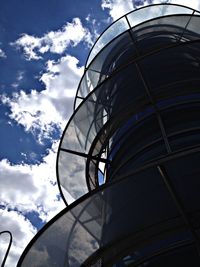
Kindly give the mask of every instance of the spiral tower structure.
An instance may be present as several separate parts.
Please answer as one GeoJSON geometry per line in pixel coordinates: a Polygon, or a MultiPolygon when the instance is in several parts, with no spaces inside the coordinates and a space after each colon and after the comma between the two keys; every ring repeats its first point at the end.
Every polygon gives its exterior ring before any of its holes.
{"type": "Polygon", "coordinates": [[[86,65],[84,74],[80,82],[75,99],[74,112],[64,131],[59,148],[57,160],[57,169],[59,188],[67,207],[50,221],[33,239],[23,254],[18,265],[23,267],[100,266],[120,267],[125,266],[159,266],[200,266],[200,92],[200,12],[184,6],[169,4],[150,5],[130,12],[113,23],[98,39],[90,52],[86,65]]]}

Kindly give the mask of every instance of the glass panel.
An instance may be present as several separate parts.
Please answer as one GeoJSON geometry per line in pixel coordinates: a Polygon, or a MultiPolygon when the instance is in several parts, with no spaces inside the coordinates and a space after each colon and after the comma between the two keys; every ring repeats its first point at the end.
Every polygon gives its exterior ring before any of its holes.
{"type": "Polygon", "coordinates": [[[189,244],[186,246],[187,245],[177,248],[171,249],[171,250],[156,257],[155,256],[148,260],[143,262],[143,266],[154,267],[162,267],[177,266],[186,267],[190,266],[194,267],[198,267],[200,263],[198,254],[197,249],[194,244],[189,244]]]}
{"type": "MultiPolygon", "coordinates": [[[[26,255],[20,266],[25,267],[42,267],[46,266],[51,267],[62,267],[66,266],[70,267],[87,266],[91,266],[94,261],[101,256],[102,266],[108,266],[108,263],[119,258],[127,254],[127,250],[136,251],[149,246],[158,239],[158,245],[166,234],[172,244],[177,238],[177,234],[180,234],[184,228],[184,223],[180,217],[171,197],[166,188],[157,170],[153,168],[127,178],[121,181],[99,191],[80,202],[72,208],[61,212],[57,219],[51,222],[48,227],[33,244],[31,248],[26,255]]],[[[164,243],[168,246],[169,242],[164,243]]]]}
{"type": "Polygon", "coordinates": [[[181,134],[170,136],[169,140],[172,151],[177,151],[183,149],[190,148],[192,147],[200,144],[200,129],[195,129],[197,130],[188,130],[188,132],[186,132],[186,131],[181,134]]]}
{"type": "Polygon", "coordinates": [[[97,178],[98,180],[97,174],[98,168],[97,170],[98,165],[97,167],[97,161],[95,160],[91,160],[89,166],[89,182],[91,189],[92,189],[96,188],[98,183],[97,178]]]}
{"type": "Polygon", "coordinates": [[[157,5],[153,6],[147,7],[131,12],[133,13],[128,14],[127,17],[131,26],[132,27],[133,27],[145,21],[161,16],[165,16],[175,14],[192,14],[193,10],[191,10],[191,9],[173,5],[157,5]]]}
{"type": "Polygon", "coordinates": [[[85,98],[96,86],[110,76],[112,72],[116,70],[124,65],[129,63],[135,57],[136,53],[131,39],[129,33],[124,33],[112,42],[101,51],[92,63],[89,68],[85,73],[83,78],[78,89],[78,96],[85,98]]]}
{"type": "Polygon", "coordinates": [[[195,153],[181,157],[183,158],[173,160],[166,163],[165,164],[166,171],[177,193],[179,199],[181,199],[184,208],[191,221],[195,223],[195,227],[200,225],[200,193],[199,195],[200,189],[199,168],[200,156],[200,152],[195,153]]]}
{"type": "Polygon", "coordinates": [[[200,18],[199,13],[195,13],[199,15],[198,16],[194,15],[190,18],[192,19],[190,20],[188,25],[187,26],[186,30],[184,31],[182,39],[186,41],[191,40],[195,40],[200,39],[200,28],[199,26],[200,22],[200,18]]]}
{"type": "Polygon", "coordinates": [[[79,266],[92,252],[98,248],[98,241],[97,237],[99,234],[97,225],[98,220],[95,221],[94,224],[90,223],[90,228],[88,231],[86,225],[84,225],[84,221],[89,221],[98,211],[94,209],[89,199],[84,202],[76,208],[68,212],[61,217],[46,230],[36,242],[32,248],[30,252],[24,260],[21,266],[38,267],[42,267],[46,266],[50,267],[79,266]],[[93,211],[92,215],[87,211],[93,211]]]}
{"type": "Polygon", "coordinates": [[[200,70],[198,63],[199,59],[200,44],[183,43],[182,45],[168,49],[163,50],[140,61],[140,66],[143,72],[145,78],[149,86],[154,99],[161,101],[162,100],[182,96],[199,92],[200,70]]]}
{"type": "Polygon", "coordinates": [[[92,99],[95,95],[93,95],[83,104],[82,104],[74,115],[73,119],[71,120],[62,140],[61,147],[67,149],[80,152],[88,152],[89,149],[94,137],[96,136],[95,127],[94,120],[98,113],[94,112],[95,108],[95,105],[96,101],[92,99]]]}
{"type": "Polygon", "coordinates": [[[140,104],[141,100],[143,104],[144,102],[145,93],[144,89],[143,84],[137,72],[137,70],[134,64],[130,64],[125,68],[121,70],[120,74],[113,75],[110,79],[107,80],[93,92],[77,110],[69,124],[64,135],[61,146],[63,148],[81,152],[88,152],[90,148],[91,144],[99,131],[107,121],[108,119],[107,115],[109,114],[113,117],[121,112],[128,109],[132,111],[138,107],[132,104],[140,104]]]}
{"type": "Polygon", "coordinates": [[[124,17],[120,19],[113,24],[103,33],[95,44],[91,51],[87,62],[87,67],[93,59],[104,46],[108,43],[114,38],[118,36],[120,34],[128,29],[129,29],[128,23],[127,22],[125,18],[124,17]]]}
{"type": "Polygon", "coordinates": [[[90,70],[87,70],[85,73],[83,78],[78,89],[78,95],[81,97],[85,98],[97,85],[100,81],[100,77],[103,76],[98,72],[90,70]]]}
{"type": "MultiPolygon", "coordinates": [[[[190,102],[190,95],[186,96],[185,95],[185,99],[182,99],[183,103],[185,102],[188,104],[178,104],[181,103],[181,99],[174,99],[174,100],[173,104],[177,103],[177,105],[162,111],[160,113],[164,123],[166,131],[168,135],[172,135],[181,131],[186,132],[194,129],[194,130],[199,128],[200,129],[199,121],[200,113],[200,104],[198,103],[194,103],[190,102]]],[[[192,97],[196,97],[196,101],[200,100],[200,95],[198,94],[197,94],[192,97]]]]}
{"type": "Polygon", "coordinates": [[[136,54],[136,51],[133,45],[133,42],[128,32],[125,32],[112,41],[110,44],[105,47],[101,51],[89,66],[89,69],[95,70],[102,73],[102,75],[109,76],[113,72],[124,65],[129,63],[133,59],[136,54]]]}
{"type": "Polygon", "coordinates": [[[72,203],[72,202],[88,192],[87,183],[86,185],[85,171],[86,159],[82,157],[78,156],[74,154],[63,152],[65,151],[61,151],[59,152],[58,165],[58,179],[60,183],[62,191],[66,200],[68,204],[72,203]]]}
{"type": "Polygon", "coordinates": [[[133,28],[131,32],[137,45],[138,49],[142,55],[144,55],[155,51],[155,52],[170,46],[176,45],[180,40],[183,34],[185,28],[187,24],[190,19],[190,15],[179,15],[181,16],[176,16],[164,17],[148,21],[140,25],[133,28]]]}
{"type": "Polygon", "coordinates": [[[75,102],[75,109],[80,105],[83,100],[81,99],[76,97],[75,102]]]}
{"type": "MultiPolygon", "coordinates": [[[[169,267],[168,262],[170,261],[166,260],[165,256],[168,254],[169,256],[174,254],[174,257],[181,255],[181,257],[185,257],[182,255],[182,251],[186,252],[185,250],[186,246],[188,248],[192,246],[194,250],[197,248],[193,247],[192,238],[191,232],[187,231],[184,233],[179,234],[173,236],[173,241],[171,237],[166,237],[163,241],[162,239],[159,241],[151,243],[148,247],[148,245],[143,248],[141,248],[136,251],[134,251],[134,249],[128,251],[126,256],[122,258],[111,267],[140,266],[149,266],[152,262],[154,263],[157,261],[161,261],[161,265],[152,265],[155,266],[164,267],[169,267]],[[167,263],[167,265],[164,264],[167,263]]],[[[169,266],[174,266],[173,259],[173,255],[172,257],[172,264],[169,266]]],[[[196,261],[197,259],[198,253],[195,258],[196,261]]],[[[188,265],[185,266],[188,267],[188,265]]],[[[194,256],[193,254],[192,257],[194,256]]]]}
{"type": "MultiPolygon", "coordinates": [[[[75,152],[79,152],[88,154],[94,140],[105,124],[107,125],[105,129],[98,138],[99,140],[91,153],[95,156],[100,152],[102,146],[105,142],[107,135],[116,130],[121,120],[123,123],[128,113],[136,114],[145,106],[147,102],[143,85],[140,77],[134,64],[132,64],[121,70],[121,75],[114,75],[95,90],[79,107],[74,114],[64,134],[61,144],[61,148],[70,150],[75,152]],[[107,130],[109,126],[109,131],[107,130]]],[[[59,179],[62,186],[71,194],[71,189],[69,188],[73,185],[72,192],[77,184],[80,190],[83,183],[86,187],[85,176],[85,161],[80,157],[79,157],[70,153],[62,159],[62,166],[65,166],[62,171],[59,171],[59,179]],[[71,174],[70,171],[75,165],[76,160],[79,163],[81,171],[79,176],[80,178],[76,181],[76,176],[71,174]]],[[[71,195],[75,200],[82,195],[85,191],[85,189],[82,191],[71,195]]]]}
{"type": "Polygon", "coordinates": [[[123,119],[123,114],[130,113],[135,114],[143,110],[144,106],[146,106],[147,102],[146,94],[143,83],[139,74],[137,68],[133,62],[126,67],[121,69],[120,72],[112,76],[112,78],[108,80],[106,85],[109,90],[109,98],[111,102],[112,106],[109,112],[111,118],[115,118],[113,117],[118,116],[118,122],[123,119]]]}
{"type": "Polygon", "coordinates": [[[124,174],[135,170],[145,164],[145,162],[151,161],[157,158],[166,154],[167,152],[162,136],[158,121],[155,115],[150,114],[146,114],[146,118],[141,121],[135,121],[129,119],[120,131],[124,128],[123,134],[117,132],[112,139],[112,144],[110,150],[109,158],[112,158],[111,164],[106,178],[110,180],[122,178],[124,174]]]}

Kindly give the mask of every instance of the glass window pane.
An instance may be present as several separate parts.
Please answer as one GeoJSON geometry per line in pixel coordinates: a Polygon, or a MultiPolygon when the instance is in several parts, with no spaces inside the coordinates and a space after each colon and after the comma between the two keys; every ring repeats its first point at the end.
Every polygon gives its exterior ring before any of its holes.
{"type": "Polygon", "coordinates": [[[84,98],[96,87],[99,82],[101,76],[102,76],[99,72],[88,69],[85,73],[83,78],[78,89],[78,95],[83,98],[84,98]]]}
{"type": "Polygon", "coordinates": [[[59,152],[58,165],[58,179],[61,186],[61,189],[67,203],[69,204],[73,202],[80,197],[88,192],[88,190],[85,175],[85,170],[86,160],[84,157],[78,156],[74,154],[63,152],[65,151],[61,151],[59,152]]]}
{"type": "Polygon", "coordinates": [[[177,97],[195,93],[199,92],[199,85],[200,69],[198,64],[200,47],[199,43],[193,44],[188,43],[184,43],[178,47],[174,47],[160,51],[157,53],[147,57],[140,61],[140,66],[143,72],[145,78],[149,86],[151,92],[154,98],[155,99],[160,101],[164,99],[169,99],[173,97],[177,97]]]}
{"type": "Polygon", "coordinates": [[[120,67],[121,67],[131,61],[135,57],[136,53],[136,51],[134,47],[133,42],[128,32],[125,32],[119,36],[115,39],[103,49],[101,51],[98,55],[89,66],[89,69],[94,70],[100,72],[106,76],[108,76],[114,71],[120,67]]]}
{"type": "MultiPolygon", "coordinates": [[[[112,179],[119,179],[119,177],[123,177],[123,174],[139,167],[145,164],[145,162],[152,161],[152,160],[164,155],[167,153],[161,133],[157,118],[151,113],[147,113],[145,118],[141,121],[134,121],[130,118],[123,127],[125,131],[123,133],[117,132],[112,139],[115,146],[111,145],[110,150],[109,158],[112,158],[111,165],[108,171],[107,178],[112,179]],[[129,125],[129,128],[124,126],[129,125]]],[[[123,128],[121,126],[120,130],[123,128]]]]}
{"type": "Polygon", "coordinates": [[[182,99],[176,98],[172,99],[174,100],[171,104],[173,105],[172,107],[162,111],[160,113],[164,123],[167,134],[167,135],[171,136],[177,133],[190,131],[193,130],[200,128],[199,122],[200,110],[200,105],[197,103],[192,103],[192,101],[200,99],[200,94],[195,94],[197,95],[193,95],[193,99],[189,97],[191,96],[190,95],[186,96],[182,99]],[[189,102],[185,105],[184,102],[189,102]],[[181,105],[181,99],[182,101],[183,102],[181,105]],[[191,99],[191,104],[190,102],[191,99]]]}
{"type": "Polygon", "coordinates": [[[131,27],[133,27],[143,22],[157,17],[170,15],[175,14],[192,14],[193,10],[191,10],[191,9],[173,5],[156,5],[151,7],[147,7],[131,12],[133,13],[128,14],[127,17],[130,23],[131,27]]]}
{"type": "Polygon", "coordinates": [[[77,97],[75,100],[75,109],[80,105],[83,100],[77,97]]]}
{"type": "Polygon", "coordinates": [[[181,37],[183,36],[184,30],[187,24],[191,17],[190,15],[182,15],[178,16],[162,17],[144,23],[137,26],[131,30],[133,36],[139,51],[143,55],[158,51],[167,47],[174,46],[180,43],[181,37]]]}
{"type": "Polygon", "coordinates": [[[190,218],[190,221],[195,223],[195,225],[199,225],[200,221],[199,215],[200,205],[200,193],[199,195],[200,190],[199,167],[200,157],[200,153],[192,153],[194,154],[187,155],[178,159],[172,160],[164,164],[168,175],[177,193],[179,200],[180,198],[182,203],[185,211],[190,218]]]}
{"type": "Polygon", "coordinates": [[[93,59],[104,46],[108,43],[114,38],[120,34],[128,29],[129,29],[128,23],[127,22],[125,18],[123,17],[114,23],[103,33],[95,44],[91,51],[87,62],[87,67],[93,59]]]}
{"type": "Polygon", "coordinates": [[[197,17],[197,15],[193,15],[190,20],[188,25],[187,25],[186,29],[183,34],[182,39],[186,41],[191,40],[196,40],[200,38],[200,26],[199,28],[200,20],[200,14],[199,12],[197,17]]]}

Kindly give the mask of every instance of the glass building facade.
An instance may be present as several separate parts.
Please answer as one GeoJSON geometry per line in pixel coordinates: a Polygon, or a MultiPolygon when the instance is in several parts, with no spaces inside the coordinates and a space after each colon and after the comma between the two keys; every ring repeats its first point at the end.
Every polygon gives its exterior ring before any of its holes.
{"type": "Polygon", "coordinates": [[[200,13],[193,9],[178,5],[168,4],[158,4],[141,8],[127,14],[119,19],[103,32],[94,45],[88,57],[84,74],[79,84],[74,105],[74,112],[66,127],[60,143],[57,160],[57,171],[59,188],[67,207],[56,216],[38,233],[25,250],[18,264],[21,267],[47,267],[109,266],[113,267],[134,266],[162,267],[175,266],[200,266],[200,26],[200,13]]]}

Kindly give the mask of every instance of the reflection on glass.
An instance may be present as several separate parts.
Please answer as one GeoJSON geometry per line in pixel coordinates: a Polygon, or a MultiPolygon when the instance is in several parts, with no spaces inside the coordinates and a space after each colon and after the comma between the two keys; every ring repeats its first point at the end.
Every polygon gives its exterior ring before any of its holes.
{"type": "Polygon", "coordinates": [[[87,66],[88,66],[97,53],[107,44],[114,38],[128,29],[129,29],[128,23],[124,17],[123,17],[117,21],[103,33],[99,39],[95,44],[95,45],[91,51],[90,55],[87,62],[87,66]]]}
{"type": "MultiPolygon", "coordinates": [[[[26,255],[22,263],[21,267],[67,267],[78,267],[88,261],[90,267],[96,259],[95,253],[99,251],[99,257],[102,261],[102,266],[106,266],[109,261],[119,259],[119,252],[121,257],[125,256],[131,250],[132,256],[137,251],[136,259],[152,254],[162,246],[164,248],[177,242],[191,238],[191,236],[185,235],[185,223],[171,197],[155,165],[154,166],[134,175],[130,175],[116,183],[102,189],[78,203],[72,208],[65,211],[40,235],[26,255]],[[136,245],[137,250],[133,250],[136,245]]],[[[177,159],[179,166],[185,166],[189,178],[193,170],[184,163],[194,159],[189,156],[177,159]]],[[[198,205],[195,211],[192,206],[188,212],[192,211],[192,217],[199,209],[198,205]]],[[[179,194],[180,198],[185,197],[185,190],[179,194]]],[[[196,163],[198,166],[199,158],[199,153],[196,157],[196,163]]],[[[179,189],[179,184],[175,183],[175,189],[179,189]]],[[[167,163],[167,168],[171,171],[171,166],[167,163]]],[[[198,172],[195,177],[198,179],[198,172]]]]}
{"type": "Polygon", "coordinates": [[[62,191],[66,200],[68,204],[72,203],[72,202],[88,192],[85,176],[85,163],[86,159],[82,157],[78,156],[74,154],[63,152],[65,151],[60,151],[59,153],[58,168],[59,181],[61,186],[62,186],[62,191]]]}
{"type": "Polygon", "coordinates": [[[142,22],[152,19],[157,17],[170,15],[177,14],[192,14],[193,10],[179,6],[169,5],[157,5],[159,6],[154,6],[134,11],[131,13],[127,15],[127,17],[130,23],[131,27],[133,27],[137,25],[142,22]]]}
{"type": "MultiPolygon", "coordinates": [[[[131,26],[132,27],[133,27],[144,21],[155,18],[161,16],[165,16],[175,14],[192,14],[193,10],[185,7],[173,5],[164,5],[160,4],[162,5],[155,5],[151,7],[147,7],[136,10],[135,10],[131,13],[127,15],[127,17],[131,26]]],[[[106,44],[116,37],[121,33],[127,30],[129,27],[124,17],[123,17],[114,23],[103,33],[95,44],[90,53],[87,63],[86,67],[88,66],[93,59],[106,44]]]]}

